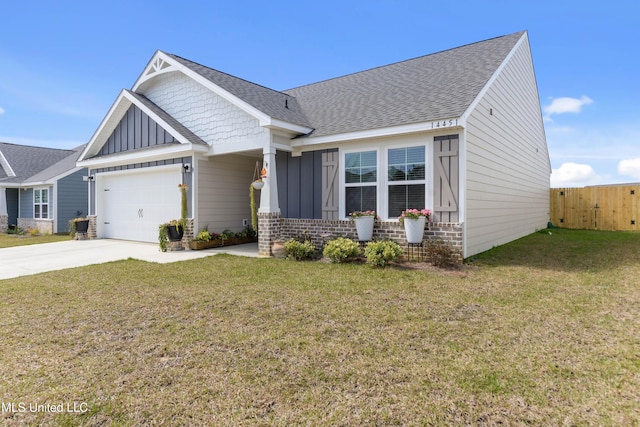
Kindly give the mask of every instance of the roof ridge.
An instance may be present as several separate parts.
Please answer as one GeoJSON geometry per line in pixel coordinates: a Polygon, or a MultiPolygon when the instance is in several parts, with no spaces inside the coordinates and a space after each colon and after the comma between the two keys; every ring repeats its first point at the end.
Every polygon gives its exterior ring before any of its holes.
{"type": "Polygon", "coordinates": [[[300,89],[310,86],[335,80],[368,72],[416,60],[462,48],[487,42],[501,38],[525,33],[526,30],[516,32],[494,37],[479,41],[468,43],[464,45],[458,46],[427,54],[386,64],[373,67],[366,69],[330,78],[284,90],[283,93],[300,89]]]}

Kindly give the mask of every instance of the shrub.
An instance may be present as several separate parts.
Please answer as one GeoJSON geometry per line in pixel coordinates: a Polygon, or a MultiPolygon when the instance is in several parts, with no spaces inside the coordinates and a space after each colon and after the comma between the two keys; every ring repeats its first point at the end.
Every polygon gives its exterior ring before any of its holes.
{"type": "Polygon", "coordinates": [[[458,266],[458,264],[455,253],[451,246],[439,239],[429,239],[426,244],[425,251],[426,258],[430,261],[431,264],[441,268],[446,268],[458,266]]]}
{"type": "Polygon", "coordinates": [[[340,263],[349,262],[355,259],[360,255],[361,251],[358,243],[350,239],[342,237],[329,241],[325,246],[323,255],[329,258],[333,263],[340,263]]]}
{"type": "Polygon", "coordinates": [[[28,235],[33,237],[36,236],[40,235],[40,231],[36,228],[29,228],[27,231],[28,235]]]}
{"type": "Polygon", "coordinates": [[[367,260],[367,264],[376,267],[384,267],[389,262],[397,260],[403,253],[402,248],[396,243],[392,241],[380,241],[376,242],[369,242],[366,247],[364,253],[367,260]]]}
{"type": "Polygon", "coordinates": [[[213,238],[212,237],[209,231],[205,229],[205,230],[200,231],[197,235],[195,240],[200,241],[208,242],[209,241],[213,238]]]}
{"type": "Polygon", "coordinates": [[[312,242],[308,240],[301,242],[293,238],[284,243],[284,247],[288,257],[293,258],[298,261],[308,259],[312,257],[315,251],[315,248],[312,242]]]}

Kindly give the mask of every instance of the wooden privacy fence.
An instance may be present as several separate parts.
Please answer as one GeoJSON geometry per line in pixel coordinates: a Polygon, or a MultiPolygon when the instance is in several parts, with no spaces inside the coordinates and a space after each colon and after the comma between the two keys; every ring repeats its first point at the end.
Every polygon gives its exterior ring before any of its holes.
{"type": "Polygon", "coordinates": [[[550,220],[553,225],[559,227],[575,229],[615,230],[619,231],[640,230],[640,184],[632,185],[597,186],[578,188],[552,188],[550,192],[550,220]]]}

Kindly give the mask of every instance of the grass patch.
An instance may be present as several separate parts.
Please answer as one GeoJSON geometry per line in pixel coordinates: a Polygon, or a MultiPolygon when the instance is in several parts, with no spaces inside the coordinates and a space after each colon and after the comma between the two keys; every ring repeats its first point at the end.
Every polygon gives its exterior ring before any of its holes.
{"type": "Polygon", "coordinates": [[[60,234],[40,235],[32,236],[27,234],[23,235],[8,234],[0,233],[0,248],[29,245],[47,243],[70,240],[71,238],[69,234],[60,234]]]}
{"type": "Polygon", "coordinates": [[[86,403],[87,413],[1,413],[7,425],[452,425],[633,425],[640,417],[639,310],[640,234],[552,231],[552,235],[536,234],[476,257],[474,267],[455,274],[391,268],[381,270],[353,264],[299,263],[283,260],[220,256],[166,265],[131,260],[0,281],[0,398],[1,402],[86,403]],[[621,257],[608,255],[602,245],[621,257]]]}

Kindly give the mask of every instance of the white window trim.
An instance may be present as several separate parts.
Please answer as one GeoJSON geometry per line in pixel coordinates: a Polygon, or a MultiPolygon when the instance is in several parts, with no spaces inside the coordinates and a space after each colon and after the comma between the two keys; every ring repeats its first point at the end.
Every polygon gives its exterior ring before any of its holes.
{"type": "Polygon", "coordinates": [[[433,136],[423,136],[423,140],[419,142],[414,142],[402,141],[383,143],[382,145],[362,145],[347,149],[349,150],[340,149],[340,158],[341,166],[339,172],[340,188],[340,197],[339,204],[340,214],[349,214],[345,212],[345,197],[346,181],[345,177],[346,159],[347,154],[369,151],[375,151],[377,158],[377,180],[375,184],[377,188],[377,212],[381,219],[386,220],[399,220],[395,217],[388,218],[388,185],[400,185],[421,184],[425,184],[425,207],[431,209],[433,202],[433,180],[432,176],[433,172],[433,136]],[[413,181],[389,181],[388,176],[388,150],[395,148],[412,148],[410,147],[425,146],[425,179],[413,181]]]}
{"type": "Polygon", "coordinates": [[[355,148],[347,150],[340,150],[340,157],[339,178],[340,185],[339,186],[339,194],[340,199],[339,202],[339,212],[340,214],[344,213],[343,219],[348,219],[348,214],[346,211],[346,203],[345,203],[347,183],[346,182],[346,155],[349,154],[373,151],[376,153],[376,163],[377,171],[376,175],[377,179],[375,182],[359,183],[351,183],[347,186],[353,187],[376,186],[377,190],[376,191],[377,207],[376,212],[379,212],[380,200],[379,182],[380,182],[380,147],[363,146],[362,148],[355,148]]]}
{"type": "Polygon", "coordinates": [[[51,204],[50,198],[51,196],[51,192],[49,187],[38,187],[33,189],[33,196],[32,200],[33,204],[33,219],[51,219],[52,215],[50,210],[51,204]],[[42,204],[42,193],[43,189],[47,191],[47,202],[42,204]],[[43,204],[47,206],[47,218],[42,217],[42,208],[43,204]],[[35,210],[36,205],[40,205],[40,218],[36,217],[36,208],[35,210]],[[40,196],[41,202],[36,204],[36,192],[40,191],[40,196]]]}

